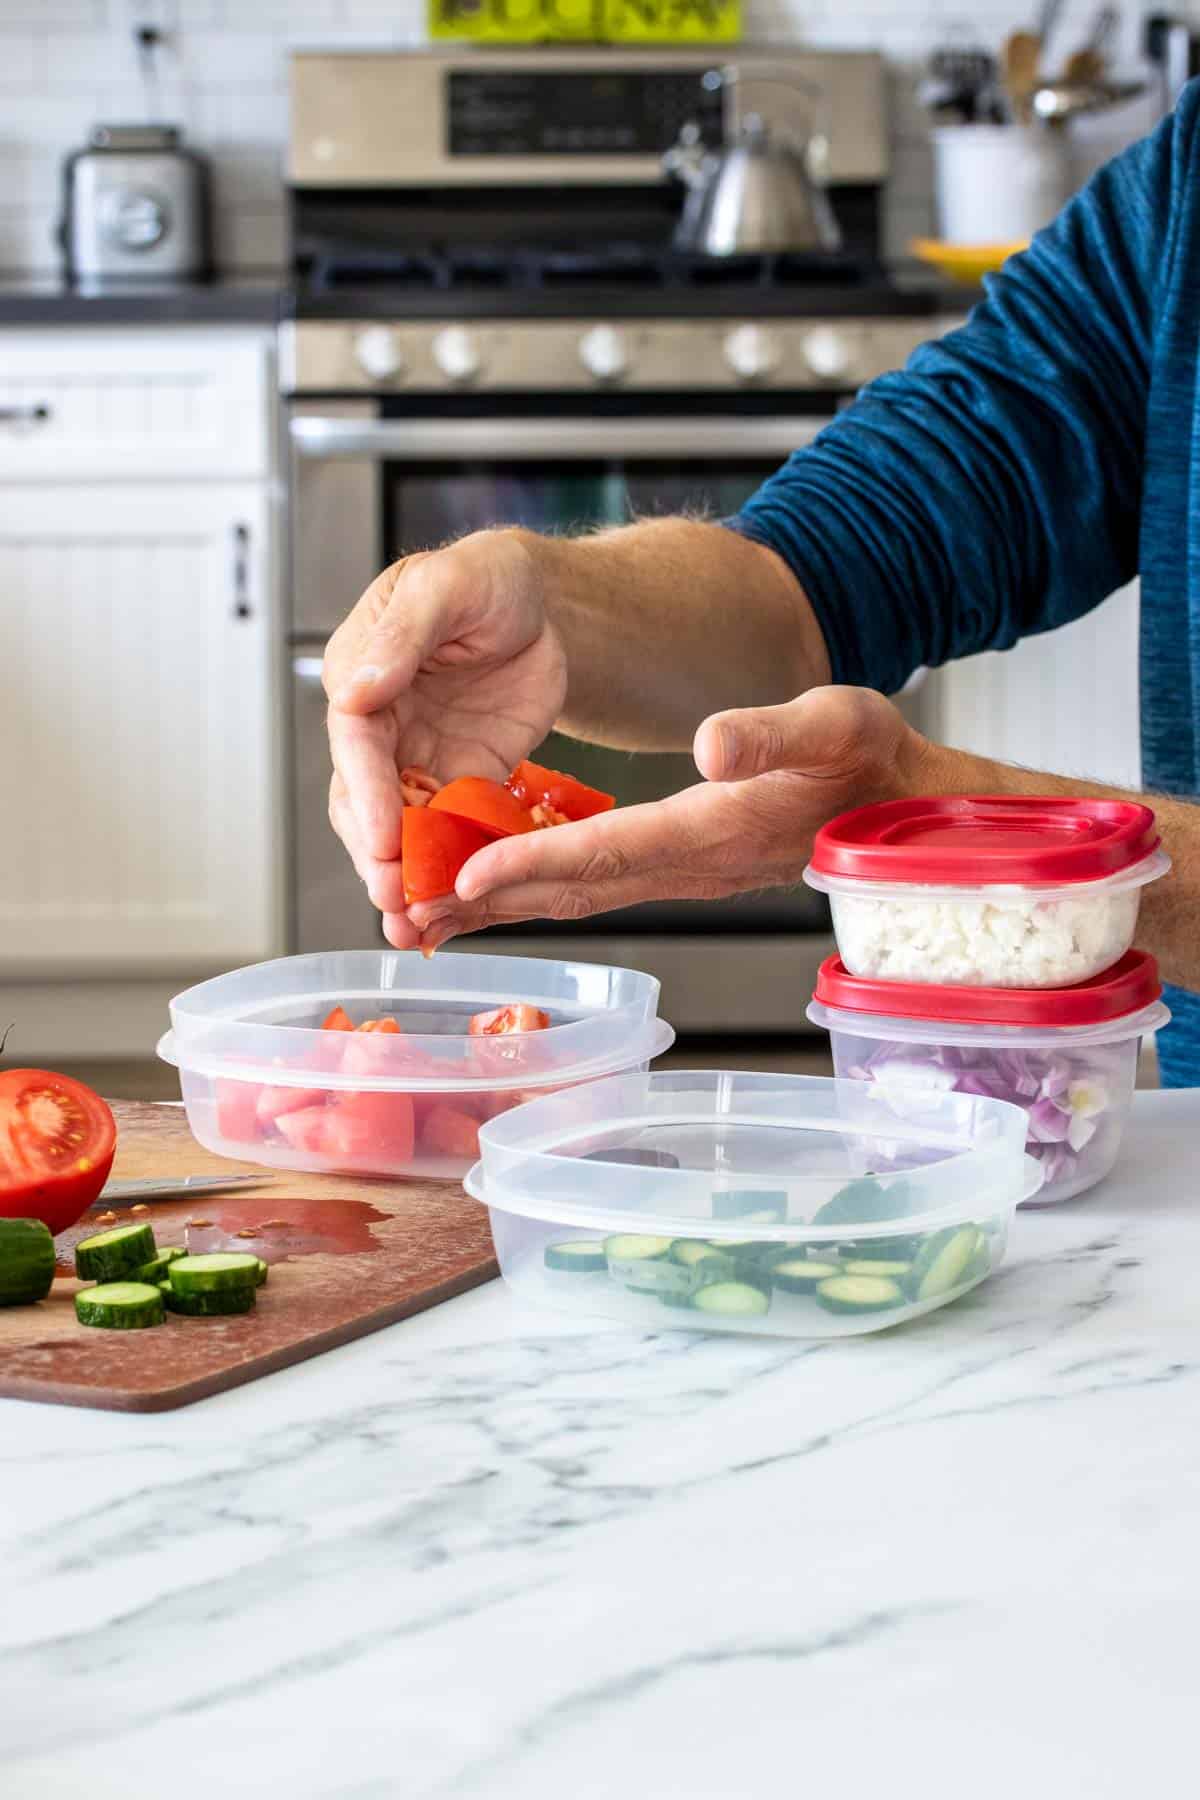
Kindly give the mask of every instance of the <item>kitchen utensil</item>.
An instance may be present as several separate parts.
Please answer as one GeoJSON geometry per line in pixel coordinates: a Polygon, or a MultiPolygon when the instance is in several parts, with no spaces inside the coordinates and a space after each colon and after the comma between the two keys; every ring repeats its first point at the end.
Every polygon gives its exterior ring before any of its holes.
{"type": "Polygon", "coordinates": [[[950,280],[976,286],[985,275],[998,270],[1010,256],[1026,248],[1028,240],[996,245],[961,245],[944,243],[939,240],[919,238],[911,241],[909,247],[911,255],[937,269],[950,280]]]}
{"type": "Polygon", "coordinates": [[[1042,47],[1040,38],[1032,31],[1018,30],[1011,33],[1004,43],[1001,62],[1003,85],[1008,96],[1014,120],[1019,123],[1028,123],[1030,97],[1037,82],[1042,47]]]}
{"type": "Polygon", "coordinates": [[[1071,192],[1072,174],[1065,136],[1038,125],[941,127],[932,132],[939,239],[959,247],[995,246],[1027,240],[1056,216],[1071,192]]]}
{"type": "Polygon", "coordinates": [[[1105,111],[1124,104],[1146,92],[1147,83],[1138,80],[1120,81],[1106,81],[1099,79],[1072,81],[1064,79],[1039,85],[1032,94],[1032,109],[1035,116],[1046,123],[1061,125],[1075,117],[1105,111]]]}
{"type": "Polygon", "coordinates": [[[928,79],[918,89],[918,98],[924,106],[943,114],[956,114],[959,123],[1002,122],[996,59],[987,51],[970,43],[946,45],[935,51],[930,59],[928,79]]]}
{"type": "Polygon", "coordinates": [[[635,1328],[729,1330],[803,1337],[831,1337],[876,1330],[939,1307],[984,1279],[1002,1258],[1014,1207],[1037,1180],[1024,1159],[1025,1114],[1000,1101],[915,1089],[905,1117],[895,1117],[863,1082],[717,1070],[614,1077],[539,1101],[484,1126],[480,1160],[465,1180],[467,1191],[488,1206],[502,1275],[521,1295],[579,1314],[602,1313],[635,1328]],[[647,1154],[644,1166],[629,1165],[631,1149],[647,1154]]]}
{"type": "Polygon", "coordinates": [[[1044,59],[1061,18],[1064,0],[1044,0],[1035,23],[1034,34],[1038,39],[1040,47],[1040,60],[1044,59]]]}
{"type": "Polygon", "coordinates": [[[1142,887],[1169,870],[1151,810],[1132,802],[1003,797],[939,797],[880,803],[843,814],[818,830],[804,880],[830,897],[835,936],[842,959],[854,975],[945,985],[1056,988],[1088,979],[1115,964],[1133,943],[1142,887]]]}
{"type": "MultiPolygon", "coordinates": [[[[55,1241],[61,1278],[38,1305],[0,1308],[0,1397],[148,1413],[182,1406],[297,1363],[401,1320],[491,1279],[498,1273],[485,1214],[456,1188],[419,1181],[400,1184],[259,1173],[263,1191],[206,1200],[201,1228],[186,1224],[200,1210],[192,1200],[162,1203],[150,1220],[160,1246],[252,1251],[269,1263],[270,1275],[251,1314],[220,1320],[168,1318],[164,1326],[135,1332],[84,1329],[74,1318],[73,1244],[98,1230],[92,1214],[55,1241]]],[[[201,1171],[227,1181],[231,1165],[198,1149],[180,1108],[117,1101],[118,1141],[116,1165],[121,1179],[201,1171]]]]}
{"type": "Polygon", "coordinates": [[[63,174],[63,214],[59,232],[69,278],[83,283],[147,278],[162,282],[198,280],[210,273],[208,164],[192,150],[184,148],[177,127],[100,125],[93,130],[87,146],[66,158],[63,174]]]}
{"type": "Polygon", "coordinates": [[[247,1174],[206,1177],[197,1175],[166,1179],[151,1177],[109,1182],[90,1210],[98,1210],[154,1201],[164,1201],[221,1193],[249,1186],[261,1186],[266,1177],[247,1174]]]}
{"type": "Polygon", "coordinates": [[[697,125],[684,125],[677,143],[663,157],[663,167],[684,183],[688,193],[674,237],[675,248],[687,253],[712,256],[836,251],[841,245],[841,234],[822,183],[829,150],[827,134],[815,126],[805,140],[768,126],[758,113],[741,114],[737,96],[747,83],[785,87],[805,96],[816,110],[822,101],[821,89],[795,78],[783,80],[730,67],[710,73],[726,98],[726,140],[720,149],[705,149],[697,125]]]}
{"type": "Polygon", "coordinates": [[[267,962],[207,981],[177,996],[170,1006],[172,1028],[158,1048],[162,1057],[178,1066],[188,1122],[199,1143],[221,1154],[285,1169],[458,1180],[475,1159],[478,1124],[538,1093],[619,1071],[645,1067],[673,1042],[673,1030],[657,1017],[659,981],[633,970],[556,961],[462,953],[426,960],[418,953],[383,950],[314,954],[267,962]],[[550,1028],[511,1036],[469,1036],[471,1016],[513,1002],[527,1002],[550,1013],[550,1028]],[[387,1015],[401,1025],[398,1034],[350,1034],[319,1029],[325,1015],[342,1003],[356,1022],[387,1015]]]}
{"type": "Polygon", "coordinates": [[[1144,43],[1147,60],[1158,70],[1160,112],[1164,117],[1172,111],[1184,86],[1200,69],[1197,40],[1186,24],[1165,14],[1153,14],[1145,20],[1144,43]]]}
{"type": "Polygon", "coordinates": [[[1108,48],[1119,25],[1119,13],[1115,5],[1100,6],[1094,17],[1091,28],[1083,46],[1066,58],[1062,71],[1062,80],[1071,84],[1102,81],[1108,68],[1108,48]]]}
{"type": "Polygon", "coordinates": [[[945,987],[852,977],[837,956],[823,964],[807,1018],[830,1032],[836,1075],[873,1082],[880,1101],[903,1112],[911,1085],[994,1097],[1019,1105],[1028,1116],[1026,1151],[1037,1161],[1042,1179],[1034,1198],[1039,1204],[1069,1199],[1098,1183],[1114,1167],[1132,1101],[1141,1039],[1170,1021],[1153,957],[1131,950],[1115,967],[1075,987],[1051,990],[945,987]]]}

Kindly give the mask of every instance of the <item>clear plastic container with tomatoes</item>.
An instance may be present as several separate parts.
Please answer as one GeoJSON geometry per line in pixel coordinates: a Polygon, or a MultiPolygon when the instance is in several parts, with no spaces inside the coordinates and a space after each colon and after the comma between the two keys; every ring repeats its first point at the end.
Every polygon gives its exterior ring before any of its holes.
{"type": "Polygon", "coordinates": [[[657,1014],[659,982],[642,972],[598,965],[460,953],[425,960],[419,953],[378,950],[322,953],[286,958],[235,971],[186,990],[171,1003],[171,1028],[158,1049],[178,1069],[189,1125],[198,1141],[218,1154],[305,1172],[459,1179],[477,1158],[479,1125],[533,1098],[608,1074],[642,1070],[673,1041],[674,1032],[657,1014]]]}

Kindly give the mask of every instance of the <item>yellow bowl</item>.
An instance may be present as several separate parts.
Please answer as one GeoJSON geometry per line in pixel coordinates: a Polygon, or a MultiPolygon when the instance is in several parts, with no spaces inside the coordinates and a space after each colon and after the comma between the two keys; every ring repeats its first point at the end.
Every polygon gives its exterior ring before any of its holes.
{"type": "Polygon", "coordinates": [[[912,240],[909,247],[914,257],[936,268],[950,279],[968,284],[978,284],[984,275],[999,269],[1008,257],[1027,248],[1027,240],[996,245],[956,245],[933,239],[920,238],[912,240]]]}

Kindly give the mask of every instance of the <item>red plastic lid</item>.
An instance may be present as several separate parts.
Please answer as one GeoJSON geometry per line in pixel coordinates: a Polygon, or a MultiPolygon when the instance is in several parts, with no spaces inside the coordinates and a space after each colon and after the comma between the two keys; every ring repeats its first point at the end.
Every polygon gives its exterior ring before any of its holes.
{"type": "Polygon", "coordinates": [[[1091,881],[1122,872],[1148,857],[1160,844],[1152,810],[1134,802],[1064,798],[947,796],[883,802],[849,811],[828,822],[816,835],[811,867],[819,873],[865,879],[972,887],[1004,883],[1043,885],[1091,881]]]}
{"type": "Polygon", "coordinates": [[[996,988],[897,982],[850,975],[839,956],[829,956],[820,967],[814,997],[819,1003],[848,1012],[964,1024],[1042,1027],[1081,1027],[1100,1024],[1136,1013],[1159,999],[1162,991],[1156,960],[1147,952],[1130,949],[1112,968],[1083,982],[1059,989],[996,988]]]}

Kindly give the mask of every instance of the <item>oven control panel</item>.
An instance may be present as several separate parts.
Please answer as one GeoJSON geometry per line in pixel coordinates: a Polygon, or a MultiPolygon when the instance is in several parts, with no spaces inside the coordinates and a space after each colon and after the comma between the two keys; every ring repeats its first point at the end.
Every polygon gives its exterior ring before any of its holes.
{"type": "Polygon", "coordinates": [[[639,319],[495,320],[453,322],[299,321],[282,329],[283,383],[289,392],[430,393],[469,389],[485,392],[728,392],[752,388],[846,394],[903,363],[919,344],[954,327],[959,320],[924,317],[902,318],[639,319]]]}
{"type": "Polygon", "coordinates": [[[444,74],[447,151],[451,157],[658,155],[676,141],[684,124],[695,121],[706,143],[719,144],[722,138],[723,104],[721,79],[701,70],[592,69],[588,70],[510,70],[494,68],[475,70],[451,69],[444,74]]]}

